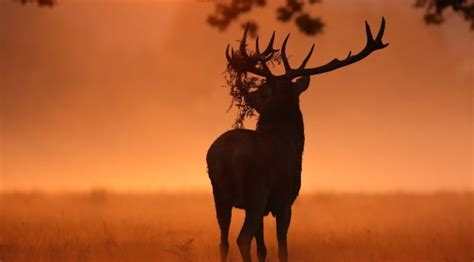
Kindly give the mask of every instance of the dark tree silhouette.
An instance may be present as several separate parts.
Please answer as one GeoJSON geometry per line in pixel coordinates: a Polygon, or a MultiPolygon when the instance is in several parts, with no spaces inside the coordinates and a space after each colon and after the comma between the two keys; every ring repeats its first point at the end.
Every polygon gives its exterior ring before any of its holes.
{"type": "Polygon", "coordinates": [[[474,30],[474,0],[416,0],[414,7],[417,8],[421,8],[426,10],[426,14],[424,15],[424,19],[427,24],[442,24],[445,20],[444,13],[447,9],[451,9],[457,14],[463,17],[470,25],[471,30],[474,30]]]}
{"type": "MultiPolygon", "coordinates": [[[[207,23],[211,26],[216,28],[220,31],[224,31],[234,22],[239,22],[242,28],[249,24],[249,33],[252,37],[256,36],[258,28],[258,22],[251,18],[245,19],[241,19],[242,15],[251,13],[254,8],[265,8],[267,4],[267,0],[229,0],[225,1],[219,0],[212,0],[215,5],[215,11],[207,17],[207,23]]],[[[276,9],[276,20],[283,22],[294,22],[298,29],[303,33],[307,35],[315,35],[322,33],[325,25],[321,17],[315,17],[307,11],[307,7],[317,3],[321,3],[323,0],[286,0],[286,3],[276,9]]],[[[451,9],[455,13],[463,17],[470,26],[471,30],[474,30],[474,0],[415,0],[413,7],[425,10],[424,20],[429,25],[441,25],[445,20],[444,14],[446,10],[451,9]]],[[[30,3],[36,3],[41,7],[51,7],[57,4],[57,0],[12,0],[23,4],[30,3]]]]}
{"type": "Polygon", "coordinates": [[[280,51],[273,48],[275,32],[272,36],[267,47],[261,53],[257,36],[255,52],[247,52],[247,37],[250,26],[246,28],[238,50],[234,51],[228,44],[226,51],[226,56],[228,63],[229,82],[233,98],[244,111],[244,117],[250,108],[259,114],[256,131],[239,128],[226,132],[216,139],[209,149],[206,158],[209,177],[212,185],[217,218],[221,234],[220,249],[222,261],[226,261],[229,247],[228,234],[233,207],[245,209],[245,219],[237,241],[243,261],[251,261],[250,248],[251,241],[255,237],[257,245],[257,253],[259,261],[265,261],[267,252],[264,241],[264,228],[263,217],[271,213],[276,219],[279,261],[288,260],[287,241],[287,234],[291,219],[291,208],[299,193],[301,182],[302,158],[305,137],[303,118],[299,104],[299,97],[309,86],[311,76],[328,72],[358,62],[376,51],[386,47],[382,40],[386,21],[382,17],[382,21],[379,31],[375,37],[371,33],[370,27],[366,22],[366,46],[356,54],[349,53],[344,60],[335,59],[321,66],[310,68],[305,68],[314,50],[314,44],[298,68],[291,68],[285,51],[290,35],[285,38],[280,51]],[[275,75],[271,72],[269,63],[281,60],[286,72],[281,75],[275,75]]]}
{"type": "Polygon", "coordinates": [[[56,0],[13,0],[22,4],[32,3],[36,3],[38,6],[43,7],[52,7],[56,4],[56,0]]]}
{"type": "MultiPolygon", "coordinates": [[[[287,0],[285,5],[278,7],[276,11],[276,19],[283,22],[288,22],[293,21],[302,32],[309,35],[313,35],[322,32],[324,25],[320,17],[313,17],[304,9],[308,5],[312,5],[321,1],[322,0],[309,0],[305,1],[297,0],[287,0]]],[[[215,9],[214,13],[208,16],[207,23],[221,31],[227,29],[232,22],[238,20],[244,14],[251,12],[254,7],[261,8],[266,7],[267,1],[265,0],[232,0],[226,3],[219,1],[215,2],[215,9]]],[[[256,22],[252,20],[242,21],[241,25],[244,27],[249,23],[249,32],[251,36],[255,36],[258,26],[256,22]]]]}
{"type": "MultiPolygon", "coordinates": [[[[232,22],[240,21],[242,27],[249,23],[250,25],[249,31],[252,36],[255,36],[259,25],[252,19],[239,21],[242,15],[250,12],[255,8],[262,8],[266,6],[266,0],[232,0],[225,3],[216,0],[214,13],[208,16],[208,23],[212,26],[221,31],[227,29],[232,22]]],[[[320,17],[314,17],[307,11],[307,7],[316,3],[321,3],[323,0],[286,0],[286,5],[276,8],[276,19],[282,22],[294,22],[301,32],[307,35],[316,35],[322,32],[324,27],[324,23],[320,17]]],[[[424,21],[428,24],[442,24],[445,20],[443,15],[445,10],[451,9],[457,14],[463,17],[470,25],[472,30],[474,30],[474,0],[416,0],[414,7],[425,9],[424,21]]]]}

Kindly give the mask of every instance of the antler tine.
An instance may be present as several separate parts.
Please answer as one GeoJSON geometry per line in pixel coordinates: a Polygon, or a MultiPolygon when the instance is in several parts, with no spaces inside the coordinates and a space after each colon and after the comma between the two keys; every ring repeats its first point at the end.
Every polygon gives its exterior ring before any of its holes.
{"type": "Polygon", "coordinates": [[[313,43],[311,48],[309,52],[303,61],[298,69],[299,70],[301,70],[305,68],[307,63],[309,60],[311,56],[315,46],[315,44],[313,43]]]}
{"type": "Polygon", "coordinates": [[[242,56],[245,56],[243,57],[247,58],[249,57],[246,50],[246,42],[249,26],[248,22],[247,24],[240,44],[240,49],[239,49],[242,56]]]}
{"type": "Polygon", "coordinates": [[[290,34],[288,34],[284,40],[283,45],[282,43],[281,53],[281,57],[285,68],[286,74],[288,74],[293,71],[289,64],[288,59],[286,55],[286,48],[287,42],[289,38],[290,34]]]}
{"type": "Polygon", "coordinates": [[[367,21],[366,19],[365,24],[366,33],[367,43],[369,43],[374,42],[373,35],[372,35],[370,26],[367,21]]]}
{"type": "Polygon", "coordinates": [[[255,55],[254,55],[259,62],[265,72],[267,72],[269,76],[273,75],[266,62],[271,59],[272,55],[275,51],[273,49],[273,45],[274,37],[275,33],[273,33],[272,37],[267,47],[263,53],[260,52],[259,43],[259,37],[256,37],[256,48],[255,55]]]}
{"type": "Polygon", "coordinates": [[[275,38],[275,31],[273,31],[271,38],[266,48],[262,54],[264,56],[268,56],[268,55],[273,53],[277,51],[278,50],[273,49],[274,40],[275,38]]]}
{"type": "Polygon", "coordinates": [[[271,55],[278,50],[273,49],[273,45],[275,37],[275,31],[274,31],[268,44],[265,50],[261,54],[259,47],[259,37],[256,38],[256,54],[259,56],[263,59],[268,59],[270,55],[271,55]]]}
{"type": "Polygon", "coordinates": [[[256,53],[259,54],[260,54],[259,45],[259,38],[257,35],[256,40],[256,53]]]}
{"type": "Polygon", "coordinates": [[[382,39],[385,29],[385,19],[386,18],[382,17],[381,23],[378,34],[377,35],[375,41],[382,45],[387,46],[388,46],[388,42],[387,44],[383,44],[382,39]]]}
{"type": "Polygon", "coordinates": [[[226,52],[226,58],[230,65],[231,64],[233,63],[232,58],[233,53],[232,55],[228,53],[230,52],[229,51],[230,45],[228,44],[226,48],[225,54],[226,52]]]}
{"type": "Polygon", "coordinates": [[[225,51],[225,55],[229,65],[233,67],[235,66],[238,67],[238,62],[236,63],[234,56],[235,52],[233,48],[229,46],[231,45],[229,44],[228,44],[225,51]]]}

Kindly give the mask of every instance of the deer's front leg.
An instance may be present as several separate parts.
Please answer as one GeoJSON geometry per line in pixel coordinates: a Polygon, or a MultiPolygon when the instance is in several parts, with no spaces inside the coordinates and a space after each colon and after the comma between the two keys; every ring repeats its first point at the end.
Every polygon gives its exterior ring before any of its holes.
{"type": "Polygon", "coordinates": [[[288,260],[287,241],[287,234],[291,219],[291,207],[289,207],[276,215],[277,229],[278,249],[279,261],[281,262],[285,262],[288,260]]]}

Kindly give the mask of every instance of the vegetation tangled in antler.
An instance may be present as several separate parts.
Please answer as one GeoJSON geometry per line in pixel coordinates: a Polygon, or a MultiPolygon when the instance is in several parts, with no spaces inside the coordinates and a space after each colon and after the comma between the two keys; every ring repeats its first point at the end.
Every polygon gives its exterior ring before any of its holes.
{"type": "Polygon", "coordinates": [[[244,93],[253,89],[256,89],[259,84],[262,80],[261,80],[256,77],[249,77],[247,73],[239,73],[235,71],[232,67],[228,66],[227,69],[227,74],[225,78],[226,82],[226,87],[229,88],[229,93],[232,98],[231,105],[229,106],[229,110],[234,106],[239,110],[232,128],[236,129],[245,127],[243,123],[246,117],[251,117],[255,115],[255,110],[251,107],[245,103],[244,93]]]}
{"type": "MultiPolygon", "coordinates": [[[[229,111],[234,106],[237,108],[238,112],[232,127],[235,129],[244,128],[244,121],[246,117],[250,118],[255,116],[255,109],[249,106],[245,101],[244,94],[249,92],[255,90],[264,83],[265,79],[263,78],[254,76],[250,74],[250,68],[257,66],[261,66],[259,60],[249,60],[246,56],[241,54],[239,50],[235,51],[231,50],[234,64],[232,66],[229,62],[227,66],[225,79],[226,83],[225,87],[229,89],[229,93],[232,99],[229,111]],[[240,66],[235,66],[236,63],[240,66]]],[[[274,53],[269,61],[272,66],[275,63],[280,63],[280,56],[276,53],[274,53]]]]}

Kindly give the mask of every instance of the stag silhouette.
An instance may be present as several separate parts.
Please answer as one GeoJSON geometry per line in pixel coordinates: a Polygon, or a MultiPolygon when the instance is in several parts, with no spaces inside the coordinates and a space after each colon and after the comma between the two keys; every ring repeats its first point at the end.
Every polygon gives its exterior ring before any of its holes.
{"type": "Polygon", "coordinates": [[[377,36],[374,38],[366,21],[367,44],[358,54],[352,55],[350,51],[344,60],[335,59],[324,65],[312,68],[305,67],[314,49],[314,44],[297,70],[290,67],[286,53],[286,47],[289,35],[285,38],[280,51],[273,49],[274,31],[266,49],[260,53],[257,36],[255,52],[248,54],[246,41],[248,28],[246,28],[237,51],[226,49],[226,55],[229,67],[263,77],[264,81],[255,91],[241,89],[246,104],[255,109],[259,115],[256,130],[236,129],[227,132],[218,137],[208,150],[207,157],[208,173],[212,185],[217,218],[221,233],[220,246],[221,260],[226,261],[229,247],[228,236],[232,207],[245,209],[245,220],[237,239],[237,242],[243,261],[251,261],[250,250],[251,242],[254,236],[257,244],[257,253],[259,261],[265,261],[266,251],[264,240],[264,232],[263,217],[271,213],[276,219],[279,261],[288,260],[287,241],[287,234],[291,218],[291,207],[299,193],[301,182],[302,158],[304,143],[304,125],[298,97],[309,87],[310,76],[328,72],[362,60],[373,52],[389,45],[382,42],[385,25],[383,16],[377,36]],[[285,68],[285,74],[276,76],[270,71],[268,63],[276,55],[280,56],[285,68]]]}

